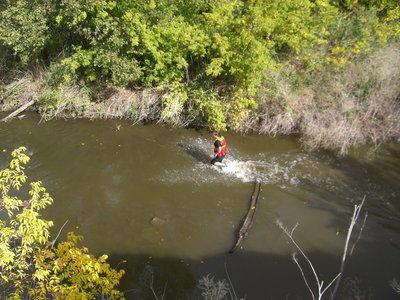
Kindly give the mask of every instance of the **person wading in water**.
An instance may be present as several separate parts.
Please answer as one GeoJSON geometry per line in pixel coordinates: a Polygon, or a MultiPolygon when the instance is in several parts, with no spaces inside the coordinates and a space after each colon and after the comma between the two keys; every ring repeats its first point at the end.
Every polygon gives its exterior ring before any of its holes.
{"type": "Polygon", "coordinates": [[[213,131],[213,137],[215,138],[214,145],[214,157],[211,161],[211,165],[212,164],[216,166],[223,166],[222,160],[223,160],[227,152],[226,143],[226,141],[224,137],[217,131],[213,131]]]}

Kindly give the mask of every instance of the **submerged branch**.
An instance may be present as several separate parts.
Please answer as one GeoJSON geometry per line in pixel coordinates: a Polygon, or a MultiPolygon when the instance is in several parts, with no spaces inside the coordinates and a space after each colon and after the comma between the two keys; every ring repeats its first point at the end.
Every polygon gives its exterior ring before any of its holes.
{"type": "Polygon", "coordinates": [[[229,253],[233,253],[235,251],[240,247],[252,226],[253,220],[255,214],[256,208],[257,210],[258,199],[260,192],[261,187],[261,183],[257,181],[255,185],[249,208],[247,214],[239,232],[239,236],[237,241],[233,248],[229,251],[229,253]]]}

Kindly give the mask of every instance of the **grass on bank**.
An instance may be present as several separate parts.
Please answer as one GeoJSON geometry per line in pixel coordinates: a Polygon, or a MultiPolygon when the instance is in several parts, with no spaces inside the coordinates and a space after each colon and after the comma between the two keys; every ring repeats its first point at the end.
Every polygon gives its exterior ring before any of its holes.
{"type": "MultiPolygon", "coordinates": [[[[291,64],[284,65],[278,71],[269,71],[268,78],[257,89],[255,99],[258,105],[241,117],[235,130],[241,132],[275,135],[286,134],[300,134],[304,147],[310,150],[322,149],[331,149],[342,155],[346,154],[350,148],[369,143],[377,147],[380,143],[400,139],[400,53],[398,44],[394,44],[362,58],[340,69],[303,74],[297,73],[291,64]]],[[[12,110],[33,99],[38,99],[35,108],[41,115],[43,120],[62,117],[83,118],[119,118],[130,119],[133,123],[146,122],[159,122],[175,126],[188,126],[205,127],[210,125],[205,121],[203,110],[212,109],[218,102],[212,103],[212,94],[201,94],[192,92],[180,84],[143,89],[130,89],[106,85],[91,86],[75,84],[58,83],[57,79],[57,68],[41,68],[20,77],[1,87],[1,110],[12,110]],[[202,97],[207,97],[208,107],[199,107],[196,101],[202,97]]]]}

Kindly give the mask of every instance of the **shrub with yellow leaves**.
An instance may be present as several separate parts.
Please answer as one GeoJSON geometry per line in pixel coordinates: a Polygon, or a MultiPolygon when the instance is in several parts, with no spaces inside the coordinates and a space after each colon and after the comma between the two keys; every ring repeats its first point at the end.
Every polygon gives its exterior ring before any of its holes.
{"type": "Polygon", "coordinates": [[[50,239],[49,229],[53,226],[53,222],[41,218],[40,211],[53,202],[53,200],[39,181],[30,183],[30,188],[26,187],[27,177],[24,172],[24,167],[31,159],[25,154],[26,148],[20,147],[12,152],[12,159],[8,167],[0,171],[0,213],[5,216],[0,219],[0,282],[1,298],[19,299],[29,295],[37,299],[94,299],[99,296],[115,299],[123,298],[123,294],[115,289],[125,271],[112,269],[106,261],[106,255],[96,258],[88,253],[88,248],[79,248],[76,243],[83,238],[68,232],[68,240],[57,244],[50,239]],[[15,196],[27,191],[29,200],[23,201],[15,196]]]}

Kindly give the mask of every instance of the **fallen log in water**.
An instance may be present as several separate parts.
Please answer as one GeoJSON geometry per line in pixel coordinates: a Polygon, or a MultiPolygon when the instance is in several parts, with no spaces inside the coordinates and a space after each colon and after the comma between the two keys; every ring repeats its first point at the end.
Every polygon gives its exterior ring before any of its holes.
{"type": "Polygon", "coordinates": [[[32,100],[27,103],[23,105],[18,109],[16,110],[6,117],[0,120],[0,122],[5,122],[11,119],[16,116],[20,113],[25,110],[29,107],[35,103],[35,100],[32,100]]]}
{"type": "Polygon", "coordinates": [[[253,223],[253,219],[257,208],[259,194],[261,189],[261,183],[256,181],[255,185],[249,208],[245,219],[243,223],[239,232],[237,241],[233,248],[228,253],[232,253],[238,249],[242,244],[244,240],[248,234],[251,227],[253,223]]]}

